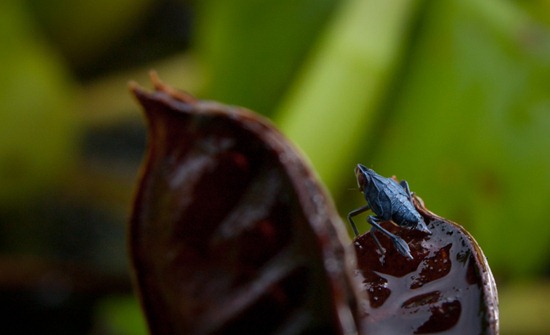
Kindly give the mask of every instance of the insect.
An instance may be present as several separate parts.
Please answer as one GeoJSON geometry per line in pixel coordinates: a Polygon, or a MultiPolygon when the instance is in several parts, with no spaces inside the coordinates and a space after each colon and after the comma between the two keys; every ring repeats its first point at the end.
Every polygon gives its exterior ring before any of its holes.
{"type": "Polygon", "coordinates": [[[391,220],[399,226],[411,229],[415,229],[426,233],[431,234],[423,219],[414,206],[412,202],[412,195],[409,188],[408,183],[404,180],[398,183],[393,179],[381,176],[372,170],[359,163],[355,169],[357,181],[360,190],[364,195],[368,204],[350,212],[347,217],[356,236],[360,235],[352,218],[370,209],[375,215],[368,216],[367,220],[372,226],[370,232],[381,251],[385,251],[375,234],[376,231],[379,231],[391,239],[394,245],[399,252],[410,259],[413,258],[410,252],[410,248],[404,240],[388,231],[381,226],[379,222],[391,220]]]}

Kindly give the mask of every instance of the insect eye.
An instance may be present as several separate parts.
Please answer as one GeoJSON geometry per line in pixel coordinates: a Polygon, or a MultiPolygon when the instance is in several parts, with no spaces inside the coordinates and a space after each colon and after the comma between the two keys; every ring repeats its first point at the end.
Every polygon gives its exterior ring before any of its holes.
{"type": "Polygon", "coordinates": [[[356,167],[355,172],[358,186],[361,192],[364,192],[364,190],[368,183],[368,181],[363,171],[358,167],[356,167]]]}

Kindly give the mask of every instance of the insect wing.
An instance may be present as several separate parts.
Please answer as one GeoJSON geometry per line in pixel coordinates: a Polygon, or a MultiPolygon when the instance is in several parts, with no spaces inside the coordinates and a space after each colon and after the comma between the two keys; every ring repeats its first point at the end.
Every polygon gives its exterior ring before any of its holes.
{"type": "Polygon", "coordinates": [[[391,193],[388,192],[387,183],[384,178],[378,175],[371,175],[371,180],[370,184],[365,193],[365,197],[374,213],[379,216],[383,220],[387,220],[391,218],[392,208],[391,193]]]}

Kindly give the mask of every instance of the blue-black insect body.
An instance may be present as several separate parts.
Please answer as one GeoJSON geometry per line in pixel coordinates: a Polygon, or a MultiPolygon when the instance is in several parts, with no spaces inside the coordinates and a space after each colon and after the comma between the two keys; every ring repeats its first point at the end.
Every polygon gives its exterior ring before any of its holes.
{"type": "Polygon", "coordinates": [[[375,240],[380,249],[384,250],[374,233],[378,230],[390,238],[398,251],[403,255],[411,259],[413,258],[410,252],[410,248],[404,240],[388,231],[380,226],[379,222],[388,221],[390,220],[399,226],[422,231],[427,233],[431,233],[424,221],[412,202],[412,196],[407,182],[403,180],[399,183],[392,179],[381,176],[372,170],[359,163],[355,170],[358,185],[368,204],[352,211],[348,215],[348,219],[356,236],[359,235],[357,227],[351,218],[370,209],[376,215],[370,215],[367,220],[372,225],[371,234],[375,240]]]}

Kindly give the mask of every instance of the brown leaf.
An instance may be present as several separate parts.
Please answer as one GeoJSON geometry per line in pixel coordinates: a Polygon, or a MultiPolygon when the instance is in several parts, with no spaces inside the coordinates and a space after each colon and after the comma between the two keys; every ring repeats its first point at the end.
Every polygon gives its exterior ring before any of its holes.
{"type": "Polygon", "coordinates": [[[417,231],[400,228],[389,222],[382,224],[385,228],[403,238],[409,245],[414,258],[410,260],[397,252],[390,240],[381,234],[376,234],[386,252],[382,253],[377,247],[370,233],[358,237],[355,242],[360,278],[368,298],[362,303],[369,334],[498,334],[498,299],[494,280],[485,257],[473,237],[463,228],[455,223],[440,217],[427,210],[419,198],[415,198],[415,206],[424,219],[432,233],[431,235],[417,231]]]}
{"type": "Polygon", "coordinates": [[[144,108],[149,128],[148,150],[130,224],[130,249],[136,283],[152,334],[294,334],[313,333],[354,334],[360,327],[356,287],[350,269],[355,256],[343,245],[351,245],[330,199],[300,155],[268,121],[244,109],[198,100],[185,93],[177,91],[162,83],[152,74],[155,92],[149,93],[132,83],[131,89],[144,108]]]}
{"type": "Polygon", "coordinates": [[[286,334],[320,333],[347,334],[498,334],[498,304],[495,283],[483,253],[475,241],[463,228],[428,211],[418,197],[414,203],[433,234],[400,228],[388,222],[382,224],[385,228],[405,239],[411,248],[412,260],[401,256],[385,236],[377,236],[387,252],[381,253],[368,233],[355,239],[358,270],[354,281],[349,269],[357,261],[344,246],[350,244],[342,230],[343,224],[337,215],[330,199],[300,155],[269,122],[244,109],[199,100],[163,84],[153,75],[155,92],[149,93],[132,84],[132,90],[144,108],[149,126],[149,146],[130,224],[130,247],[135,279],[151,332],[155,334],[186,334],[263,333],[286,334]]]}

